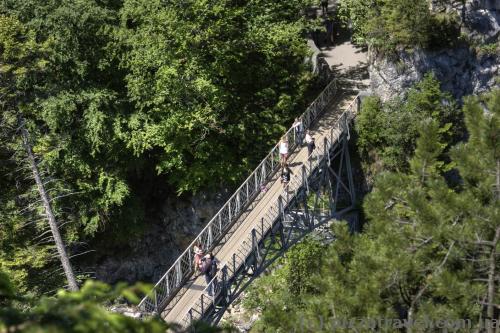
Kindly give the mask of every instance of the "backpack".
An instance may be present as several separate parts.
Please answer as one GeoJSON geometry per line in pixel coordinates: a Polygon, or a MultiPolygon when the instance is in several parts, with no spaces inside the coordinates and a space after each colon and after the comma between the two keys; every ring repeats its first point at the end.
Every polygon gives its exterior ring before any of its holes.
{"type": "Polygon", "coordinates": [[[217,263],[218,262],[214,259],[213,259],[210,264],[210,268],[209,275],[213,278],[216,274],[218,270],[217,263]]]}
{"type": "Polygon", "coordinates": [[[211,260],[206,258],[207,257],[203,257],[201,260],[200,265],[200,271],[202,274],[206,274],[209,272],[211,265],[211,260]]]}

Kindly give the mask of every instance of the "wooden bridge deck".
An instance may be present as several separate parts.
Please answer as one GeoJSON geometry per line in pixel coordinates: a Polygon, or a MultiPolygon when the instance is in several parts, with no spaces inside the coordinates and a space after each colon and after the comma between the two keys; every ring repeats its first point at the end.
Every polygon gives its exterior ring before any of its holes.
{"type": "MultiPolygon", "coordinates": [[[[214,253],[219,262],[223,263],[230,262],[232,255],[244,246],[252,229],[257,227],[264,216],[272,205],[276,204],[279,196],[285,193],[282,185],[279,180],[279,172],[278,171],[267,184],[267,191],[259,194],[225,236],[223,240],[214,248],[214,253]]],[[[188,281],[179,292],[179,296],[170,303],[162,314],[162,318],[169,323],[177,323],[182,324],[182,321],[204,291],[206,285],[204,277],[205,276],[201,275],[188,281]]],[[[329,134],[332,126],[336,126],[336,121],[341,114],[352,101],[357,94],[349,92],[339,92],[339,94],[326,109],[310,130],[316,141],[316,147],[329,134]]],[[[292,171],[292,178],[301,176],[300,169],[303,163],[307,163],[307,148],[304,144],[304,147],[298,147],[289,158],[289,165],[292,171]]]]}

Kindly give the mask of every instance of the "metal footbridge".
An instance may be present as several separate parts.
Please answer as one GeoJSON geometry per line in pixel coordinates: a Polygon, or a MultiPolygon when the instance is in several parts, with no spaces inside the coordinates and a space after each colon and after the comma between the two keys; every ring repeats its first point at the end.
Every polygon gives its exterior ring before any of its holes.
{"type": "Polygon", "coordinates": [[[142,312],[159,315],[166,321],[186,327],[195,321],[201,320],[214,324],[218,323],[227,308],[254,279],[285,252],[291,246],[313,230],[333,219],[338,219],[355,207],[355,192],[348,146],[350,136],[349,127],[359,107],[360,99],[355,91],[338,89],[336,81],[331,81],[301,117],[304,128],[310,130],[316,141],[316,148],[309,158],[306,147],[300,147],[293,127],[284,134],[288,137],[290,155],[288,161],[292,174],[288,189],[284,189],[279,180],[279,146],[275,146],[205,227],[156,284],[150,294],[141,301],[139,308],[142,312]],[[206,251],[213,251],[220,263],[217,275],[210,283],[214,290],[214,297],[209,297],[206,292],[207,286],[203,276],[194,276],[194,244],[201,243],[206,251]]]}

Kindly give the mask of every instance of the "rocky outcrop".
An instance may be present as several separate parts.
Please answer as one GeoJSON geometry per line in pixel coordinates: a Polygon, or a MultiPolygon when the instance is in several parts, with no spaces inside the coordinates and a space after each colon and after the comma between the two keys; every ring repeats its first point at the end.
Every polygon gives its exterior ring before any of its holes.
{"type": "Polygon", "coordinates": [[[232,304],[227,310],[224,314],[221,320],[221,324],[227,324],[235,328],[238,332],[243,333],[250,332],[252,328],[256,321],[260,318],[261,314],[260,310],[255,311],[246,309],[243,304],[242,300],[245,298],[246,292],[243,292],[232,304]]]}
{"type": "Polygon", "coordinates": [[[199,194],[187,199],[181,199],[175,195],[167,199],[163,206],[161,216],[157,221],[149,221],[147,228],[143,234],[129,243],[126,248],[119,250],[114,253],[102,255],[97,261],[95,272],[96,278],[107,283],[115,283],[119,281],[125,281],[129,283],[134,283],[138,281],[156,282],[194,239],[199,232],[221,207],[228,196],[228,191],[217,194],[199,194]]]}
{"type": "Polygon", "coordinates": [[[496,8],[497,4],[490,1],[468,1],[464,8],[458,0],[455,6],[451,5],[445,8],[434,8],[434,10],[441,11],[454,12],[460,17],[462,34],[468,38],[470,45],[437,51],[427,51],[420,49],[397,52],[396,56],[390,59],[379,56],[370,49],[369,56],[369,70],[372,90],[385,101],[392,97],[404,95],[405,91],[429,72],[434,72],[436,76],[442,83],[442,88],[452,93],[457,99],[470,94],[479,94],[499,85],[500,51],[499,37],[500,33],[500,8],[496,8]]]}
{"type": "Polygon", "coordinates": [[[444,90],[451,92],[453,96],[459,99],[465,95],[482,93],[498,85],[497,78],[499,74],[499,56],[488,54],[477,56],[474,51],[467,48],[461,48],[431,52],[420,50],[415,50],[411,52],[403,51],[398,54],[399,59],[395,61],[377,57],[372,53],[370,57],[370,64],[369,69],[372,91],[384,100],[397,96],[402,96],[409,87],[421,80],[426,73],[433,72],[440,81],[444,90]]]}

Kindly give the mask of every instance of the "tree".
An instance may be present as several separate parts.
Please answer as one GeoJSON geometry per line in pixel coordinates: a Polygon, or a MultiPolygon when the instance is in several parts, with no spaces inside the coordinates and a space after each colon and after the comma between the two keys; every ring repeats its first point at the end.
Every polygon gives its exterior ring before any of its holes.
{"type": "MultiPolygon", "coordinates": [[[[498,194],[499,124],[500,91],[497,90],[480,98],[468,98],[464,107],[466,128],[469,134],[469,140],[456,146],[450,151],[451,160],[446,156],[449,151],[442,138],[449,140],[448,129],[429,117],[421,124],[415,152],[407,172],[384,172],[377,176],[373,190],[362,205],[369,221],[360,235],[349,235],[346,225],[335,225],[336,241],[329,247],[319,271],[313,275],[312,280],[322,294],[309,293],[302,296],[304,307],[283,309],[274,298],[263,309],[262,323],[257,327],[265,327],[269,321],[278,328],[305,323],[304,331],[315,332],[344,331],[334,324],[350,318],[394,318],[422,323],[426,320],[448,319],[453,320],[470,319],[475,329],[481,329],[485,319],[499,320],[498,306],[500,295],[498,284],[500,209],[498,194]],[[457,167],[461,180],[459,187],[449,180],[451,167],[457,167]],[[288,317],[292,323],[281,324],[271,319],[288,317]]],[[[287,285],[274,284],[273,293],[279,296],[287,291],[287,285]]],[[[418,325],[406,328],[407,332],[426,330],[418,325]]]]}
{"type": "Polygon", "coordinates": [[[32,82],[36,82],[36,78],[44,70],[45,62],[43,55],[46,45],[39,45],[34,39],[34,35],[27,31],[19,21],[7,16],[0,16],[0,43],[2,51],[0,62],[2,66],[2,71],[6,79],[4,84],[0,88],[0,92],[4,96],[2,108],[4,113],[2,121],[6,123],[15,119],[14,123],[18,130],[4,128],[3,137],[10,139],[10,148],[15,149],[16,143],[22,140],[24,152],[15,164],[19,165],[28,164],[32,174],[32,178],[35,182],[38,190],[38,201],[42,203],[45,217],[50,227],[51,234],[56,246],[61,263],[71,290],[77,290],[78,286],[75,279],[64,244],[60,235],[58,225],[52,207],[50,196],[45,188],[43,179],[39,170],[38,164],[35,159],[26,125],[22,108],[33,101],[36,95],[32,92],[23,89],[32,82]],[[21,137],[16,140],[17,136],[21,137]]]}
{"type": "MultiPolygon", "coordinates": [[[[483,314],[486,319],[499,319],[500,297],[499,285],[500,241],[500,89],[481,97],[471,97],[467,99],[464,107],[465,121],[469,135],[468,142],[459,145],[451,152],[463,182],[463,194],[469,213],[465,231],[460,240],[467,252],[467,260],[471,261],[475,272],[474,277],[477,282],[482,284],[482,295],[478,296],[479,303],[485,310],[483,314]]],[[[488,332],[493,332],[491,326],[488,332]]]]}
{"type": "MultiPolygon", "coordinates": [[[[32,210],[36,188],[25,172],[21,181],[18,172],[24,157],[22,141],[16,134],[20,113],[30,137],[29,142],[46,191],[52,198],[51,207],[71,258],[86,253],[81,248],[101,250],[118,246],[128,249],[131,238],[139,237],[157,215],[167,196],[183,193],[189,195],[195,191],[213,186],[232,187],[256,165],[295,116],[305,105],[305,90],[312,77],[303,61],[308,49],[302,38],[305,25],[302,11],[309,2],[305,0],[273,2],[259,0],[210,2],[200,1],[183,2],[55,0],[41,2],[34,0],[5,0],[0,3],[0,13],[8,19],[1,31],[6,47],[1,48],[2,94],[0,166],[2,188],[9,189],[0,193],[2,221],[0,262],[3,268],[16,276],[14,281],[21,291],[51,292],[62,284],[57,268],[51,260],[55,253],[44,228],[39,222],[41,209],[32,210]],[[5,39],[12,31],[17,31],[15,36],[16,46],[5,39]]],[[[74,258],[76,279],[82,271],[74,258]]]]}
{"type": "Polygon", "coordinates": [[[341,15],[345,22],[351,21],[354,34],[354,39],[359,43],[367,44],[373,47],[376,52],[393,55],[395,51],[403,49],[427,48],[441,48],[456,44],[460,35],[458,18],[452,13],[441,13],[433,11],[427,0],[376,0],[372,1],[354,0],[341,0],[339,4],[341,15]]]}
{"type": "Polygon", "coordinates": [[[128,317],[108,310],[106,306],[110,306],[111,302],[117,300],[128,301],[136,304],[139,300],[136,294],[146,292],[148,288],[139,284],[133,287],[128,287],[123,284],[112,287],[99,282],[87,281],[78,292],[59,291],[56,297],[43,296],[39,301],[18,296],[7,275],[0,272],[0,330],[8,332],[80,332],[84,333],[103,332],[123,332],[146,333],[164,332],[168,329],[175,332],[192,332],[194,328],[196,332],[204,333],[213,332],[230,332],[232,329],[220,329],[199,323],[195,324],[192,328],[182,329],[174,325],[169,325],[157,318],[144,318],[140,320],[128,317]]]}
{"type": "Polygon", "coordinates": [[[432,118],[439,122],[439,126],[443,128],[443,140],[447,142],[455,142],[462,138],[464,133],[463,126],[462,113],[449,93],[441,91],[439,82],[432,73],[428,73],[424,78],[410,89],[404,99],[393,99],[389,102],[383,103],[375,96],[367,98],[364,102],[355,124],[358,137],[358,147],[365,160],[374,165],[382,164],[385,169],[407,171],[409,166],[409,160],[414,152],[421,122],[425,119],[432,118]]]}
{"type": "Polygon", "coordinates": [[[308,1],[269,2],[265,1],[233,1],[225,0],[214,3],[207,1],[184,1],[180,3],[156,1],[125,1],[121,13],[121,26],[118,47],[122,47],[121,65],[128,73],[126,80],[128,95],[136,110],[127,119],[120,128],[121,137],[137,156],[152,152],[157,159],[157,173],[172,175],[168,179],[180,193],[214,185],[222,179],[232,183],[240,179],[255,165],[284,130],[284,125],[293,119],[293,110],[302,103],[302,94],[309,77],[302,62],[308,50],[301,37],[305,22],[300,12],[308,1]]]}

